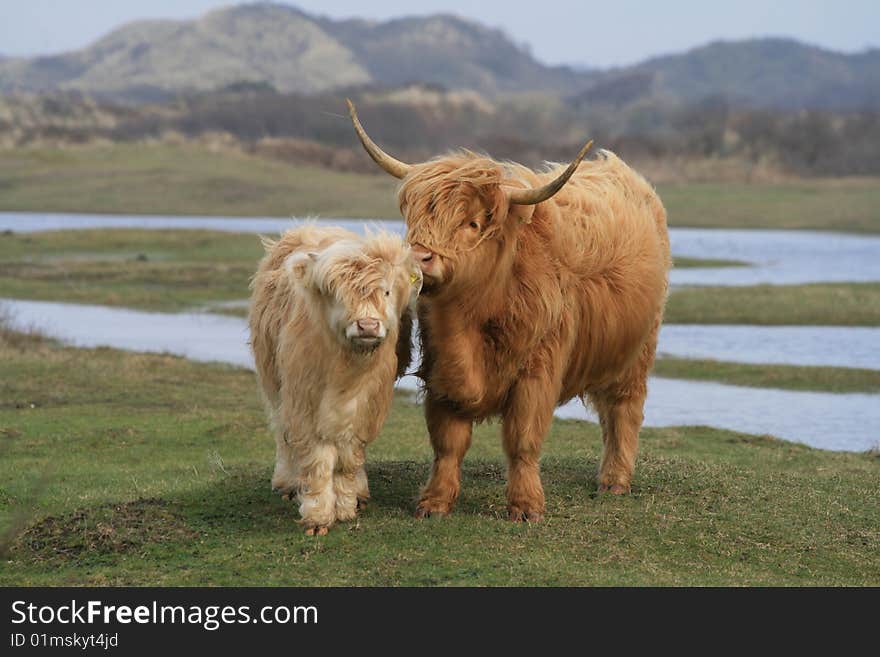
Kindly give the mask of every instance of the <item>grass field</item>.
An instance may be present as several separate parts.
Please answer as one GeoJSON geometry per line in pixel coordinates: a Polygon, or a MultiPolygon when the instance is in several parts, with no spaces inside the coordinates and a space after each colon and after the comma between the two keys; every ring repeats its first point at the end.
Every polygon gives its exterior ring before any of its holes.
{"type": "Polygon", "coordinates": [[[504,518],[504,465],[496,424],[480,425],[464,468],[464,488],[457,511],[450,518],[416,521],[411,517],[416,491],[427,475],[431,455],[419,407],[398,397],[384,431],[367,456],[373,499],[357,523],[337,526],[326,538],[306,538],[296,523],[296,509],[268,491],[273,452],[252,372],[164,356],[69,348],[7,332],[0,334],[0,546],[0,585],[245,585],[571,585],[582,584],[623,585],[880,585],[880,461],[876,454],[828,453],[781,441],[700,427],[645,430],[631,496],[596,495],[594,482],[601,442],[596,425],[555,420],[542,463],[548,508],[546,521],[536,525],[507,523],[504,518]]]}
{"type": "Polygon", "coordinates": [[[790,325],[823,325],[880,326],[880,283],[829,283],[785,286],[764,285],[741,287],[689,287],[672,290],[668,301],[665,319],[669,323],[790,325]]]}
{"type": "Polygon", "coordinates": [[[63,301],[130,307],[149,310],[176,311],[195,308],[210,302],[244,299],[249,295],[248,282],[263,251],[258,236],[202,231],[88,230],[6,235],[0,235],[0,288],[3,296],[27,299],[63,301]]]}
{"type": "Polygon", "coordinates": [[[395,181],[388,176],[339,173],[318,168],[288,165],[231,151],[213,152],[197,145],[172,145],[114,144],[103,146],[73,147],[61,149],[0,150],[0,210],[142,214],[268,216],[396,217],[395,181]]]}
{"type": "Polygon", "coordinates": [[[749,263],[742,261],[726,259],[708,258],[696,258],[679,256],[674,258],[674,267],[679,268],[711,268],[734,267],[749,266],[749,263]]]}
{"type": "MultiPolygon", "coordinates": [[[[55,149],[41,148],[0,150],[0,210],[104,213],[260,216],[399,217],[394,195],[395,181],[388,176],[339,173],[316,168],[289,165],[227,150],[215,152],[194,144],[106,144],[55,149]]],[[[779,183],[695,183],[659,186],[658,190],[668,209],[670,226],[749,228],[795,228],[880,233],[880,179],[870,179],[813,180],[779,183]]]]}
{"type": "Polygon", "coordinates": [[[656,376],[692,380],[716,381],[736,385],[778,389],[848,393],[855,392],[880,393],[880,371],[854,368],[797,366],[762,364],[752,364],[666,357],[656,360],[653,372],[656,376]]]}
{"type": "Polygon", "coordinates": [[[658,190],[668,211],[670,226],[711,227],[831,230],[868,233],[880,233],[880,180],[869,178],[846,179],[804,180],[795,182],[750,184],[738,183],[694,183],[660,186],[658,190]]]}

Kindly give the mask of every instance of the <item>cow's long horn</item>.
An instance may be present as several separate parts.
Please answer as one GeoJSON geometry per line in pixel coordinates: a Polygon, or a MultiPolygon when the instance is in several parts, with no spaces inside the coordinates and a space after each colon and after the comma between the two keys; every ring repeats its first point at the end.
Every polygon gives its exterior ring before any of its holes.
{"type": "Polygon", "coordinates": [[[372,159],[382,168],[387,172],[397,178],[404,178],[410,170],[411,166],[390,156],[377,146],[367,134],[359,121],[355,107],[350,99],[346,99],[350,116],[356,132],[365,149],[372,159]]]}
{"type": "Polygon", "coordinates": [[[551,182],[541,187],[532,189],[513,189],[508,192],[511,204],[526,205],[532,205],[540,203],[548,199],[558,192],[565,184],[577,168],[579,164],[593,144],[591,139],[581,150],[564,172],[551,182]]]}

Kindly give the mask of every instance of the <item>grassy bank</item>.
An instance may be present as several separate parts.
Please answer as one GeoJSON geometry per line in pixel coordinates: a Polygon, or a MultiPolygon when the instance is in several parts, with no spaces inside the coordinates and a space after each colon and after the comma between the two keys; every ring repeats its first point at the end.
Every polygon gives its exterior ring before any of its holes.
{"type": "Polygon", "coordinates": [[[18,298],[89,303],[163,311],[177,311],[198,307],[207,303],[247,298],[248,283],[263,252],[258,236],[203,231],[89,230],[5,235],[0,235],[0,288],[5,296],[18,298]]]}
{"type": "Polygon", "coordinates": [[[670,378],[723,382],[734,385],[779,389],[844,393],[880,393],[880,372],[875,370],[833,367],[789,366],[785,365],[753,364],[662,357],[655,362],[654,375],[670,378]]]}
{"type": "Polygon", "coordinates": [[[44,149],[0,150],[0,210],[175,215],[286,216],[386,217],[398,215],[394,195],[395,181],[387,176],[340,173],[314,167],[293,166],[232,151],[213,152],[195,144],[174,145],[112,144],[114,145],[44,149]]]}
{"type": "MultiPolygon", "coordinates": [[[[34,148],[0,151],[0,210],[149,214],[201,214],[247,216],[287,216],[398,217],[394,195],[395,181],[384,175],[345,174],[316,168],[290,165],[226,150],[214,152],[195,144],[107,144],[58,149],[34,148]]],[[[694,183],[658,186],[673,226],[749,228],[794,228],[849,231],[872,233],[880,232],[880,179],[847,179],[843,180],[809,180],[780,183],[694,183]]]]}
{"type": "Polygon", "coordinates": [[[711,268],[734,267],[749,266],[749,263],[743,261],[735,260],[711,258],[696,258],[679,256],[674,258],[674,268],[711,268]]]}
{"type": "Polygon", "coordinates": [[[830,230],[870,233],[880,232],[880,180],[868,178],[853,179],[815,179],[781,183],[690,183],[678,185],[661,185],[658,190],[669,214],[670,225],[695,227],[760,228],[830,230]]]}
{"type": "Polygon", "coordinates": [[[823,325],[880,326],[880,283],[829,283],[785,286],[764,285],[741,287],[691,287],[672,290],[669,299],[665,316],[668,323],[789,325],[823,325]]]}
{"type": "Polygon", "coordinates": [[[536,526],[504,522],[504,469],[497,424],[479,426],[464,468],[464,489],[457,512],[448,519],[417,522],[411,517],[413,498],[429,469],[430,452],[420,409],[406,398],[397,399],[381,437],[370,450],[368,466],[374,499],[357,523],[337,527],[324,539],[306,538],[295,523],[296,511],[267,490],[273,452],[251,372],[163,356],[67,348],[6,333],[0,340],[0,513],[5,554],[0,562],[0,584],[266,585],[583,584],[751,584],[880,585],[880,460],[874,455],[828,453],[770,439],[705,428],[645,430],[632,496],[596,496],[594,479],[602,441],[595,425],[555,420],[542,464],[548,504],[547,521],[536,526]]]}

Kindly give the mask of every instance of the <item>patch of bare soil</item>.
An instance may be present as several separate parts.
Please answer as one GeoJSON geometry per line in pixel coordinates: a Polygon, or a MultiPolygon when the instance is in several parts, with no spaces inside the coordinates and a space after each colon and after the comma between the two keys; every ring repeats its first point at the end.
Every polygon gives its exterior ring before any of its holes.
{"type": "Polygon", "coordinates": [[[16,542],[19,549],[30,553],[39,560],[65,560],[74,559],[86,554],[116,554],[137,552],[149,545],[170,542],[179,542],[195,538],[197,533],[189,528],[183,516],[170,509],[167,501],[155,497],[117,504],[105,504],[64,515],[47,517],[32,525],[21,534],[16,542]]]}

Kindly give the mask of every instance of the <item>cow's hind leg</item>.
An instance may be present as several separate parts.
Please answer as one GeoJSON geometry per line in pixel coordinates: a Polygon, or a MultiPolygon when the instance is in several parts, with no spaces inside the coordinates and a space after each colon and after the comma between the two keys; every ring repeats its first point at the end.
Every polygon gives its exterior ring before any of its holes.
{"type": "Polygon", "coordinates": [[[607,388],[590,394],[590,398],[599,416],[602,428],[604,448],[598,474],[598,491],[618,494],[628,493],[630,489],[638,447],[639,432],[643,421],[644,404],[647,396],[647,375],[653,363],[657,338],[653,338],[643,348],[641,355],[622,381],[607,388]]]}
{"type": "Polygon", "coordinates": [[[460,491],[460,470],[462,461],[471,443],[472,429],[472,420],[457,415],[447,403],[435,400],[429,394],[425,401],[425,415],[431,442],[435,455],[431,474],[428,482],[423,489],[417,506],[416,517],[422,518],[434,515],[446,515],[451,511],[460,491]]]}
{"type": "Polygon", "coordinates": [[[558,392],[557,387],[550,381],[542,377],[529,377],[519,381],[511,392],[503,418],[503,442],[508,461],[508,472],[507,495],[509,520],[538,521],[543,518],[545,507],[545,498],[540,476],[539,462],[541,446],[551,423],[558,392]]]}
{"type": "Polygon", "coordinates": [[[638,437],[643,417],[644,395],[603,395],[593,396],[593,401],[601,420],[604,448],[598,475],[598,491],[603,492],[611,492],[617,494],[628,493],[630,489],[638,447],[638,437]]]}

